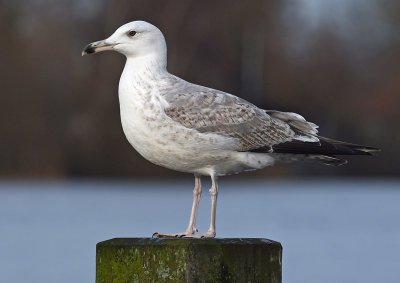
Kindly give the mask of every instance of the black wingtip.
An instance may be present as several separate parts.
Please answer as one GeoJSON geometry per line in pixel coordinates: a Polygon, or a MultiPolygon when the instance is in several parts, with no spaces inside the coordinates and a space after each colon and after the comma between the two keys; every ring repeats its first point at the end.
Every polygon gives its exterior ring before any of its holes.
{"type": "MultiPolygon", "coordinates": [[[[347,149],[351,151],[348,154],[349,155],[373,155],[373,153],[379,152],[382,150],[381,149],[374,147],[356,144],[345,142],[340,141],[324,137],[318,136],[319,139],[328,143],[336,147],[342,149],[340,150],[347,149]]],[[[340,153],[335,153],[338,154],[342,154],[340,153]]],[[[343,154],[347,155],[347,154],[343,153],[343,154]]]]}

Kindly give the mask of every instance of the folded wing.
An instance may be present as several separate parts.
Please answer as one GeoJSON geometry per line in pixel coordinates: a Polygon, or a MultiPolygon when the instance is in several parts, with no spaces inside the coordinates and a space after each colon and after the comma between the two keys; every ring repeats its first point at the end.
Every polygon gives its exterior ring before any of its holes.
{"type": "Polygon", "coordinates": [[[188,84],[178,92],[161,94],[169,105],[165,110],[167,116],[185,127],[196,130],[202,133],[216,133],[237,139],[241,146],[231,150],[253,152],[272,153],[282,159],[303,160],[311,159],[321,161],[328,164],[339,165],[345,163],[343,159],[336,158],[335,155],[368,155],[378,149],[334,140],[318,136],[317,131],[318,126],[305,120],[300,114],[270,110],[263,110],[248,102],[235,96],[219,91],[195,85],[188,84]]]}
{"type": "MultiPolygon", "coordinates": [[[[197,130],[202,133],[216,133],[237,139],[240,145],[238,148],[232,149],[239,151],[250,151],[260,148],[269,147],[272,151],[272,146],[294,140],[299,140],[313,142],[319,141],[317,137],[310,135],[316,133],[315,127],[311,127],[310,131],[303,127],[303,132],[298,131],[286,121],[279,119],[273,117],[263,110],[244,100],[229,94],[210,89],[197,86],[198,88],[190,89],[186,89],[180,93],[172,95],[163,95],[169,106],[165,110],[166,115],[175,121],[188,128],[197,130]]],[[[301,126],[305,123],[298,122],[301,126]]]]}

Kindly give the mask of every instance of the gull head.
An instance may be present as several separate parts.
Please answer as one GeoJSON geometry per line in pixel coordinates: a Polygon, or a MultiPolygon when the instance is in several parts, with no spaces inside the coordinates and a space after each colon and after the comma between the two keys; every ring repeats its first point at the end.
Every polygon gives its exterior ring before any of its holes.
{"type": "Polygon", "coordinates": [[[88,44],[83,50],[82,55],[98,53],[102,51],[111,50],[116,51],[124,55],[128,58],[133,58],[151,55],[164,58],[166,55],[166,45],[164,37],[161,31],[153,25],[144,21],[133,21],[118,28],[111,36],[106,39],[88,44]]]}

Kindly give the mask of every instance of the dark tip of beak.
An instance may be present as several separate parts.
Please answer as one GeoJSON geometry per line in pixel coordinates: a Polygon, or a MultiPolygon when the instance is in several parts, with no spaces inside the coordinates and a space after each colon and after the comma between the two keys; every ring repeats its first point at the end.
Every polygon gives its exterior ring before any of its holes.
{"type": "Polygon", "coordinates": [[[82,56],[87,54],[91,54],[96,52],[95,51],[96,46],[95,48],[92,44],[88,44],[84,49],[82,53],[82,56]]]}

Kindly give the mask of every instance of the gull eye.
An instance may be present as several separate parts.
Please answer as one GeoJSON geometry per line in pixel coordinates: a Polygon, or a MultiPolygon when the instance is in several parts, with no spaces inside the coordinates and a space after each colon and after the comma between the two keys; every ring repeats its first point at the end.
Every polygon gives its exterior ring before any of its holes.
{"type": "Polygon", "coordinates": [[[128,34],[131,38],[132,37],[136,34],[136,32],[132,30],[133,31],[129,31],[128,34]]]}

